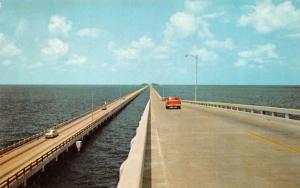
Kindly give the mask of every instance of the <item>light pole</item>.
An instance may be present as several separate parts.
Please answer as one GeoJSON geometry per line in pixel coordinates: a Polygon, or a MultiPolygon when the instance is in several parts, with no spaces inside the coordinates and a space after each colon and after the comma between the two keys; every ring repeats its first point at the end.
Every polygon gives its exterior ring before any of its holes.
{"type": "Polygon", "coordinates": [[[93,90],[92,93],[92,121],[93,123],[93,119],[94,109],[94,101],[93,90]]]}
{"type": "Polygon", "coordinates": [[[186,57],[191,57],[195,58],[195,64],[196,68],[195,73],[195,86],[194,90],[195,88],[194,93],[194,100],[196,103],[197,99],[197,74],[198,70],[197,72],[198,67],[197,69],[198,65],[198,55],[196,55],[186,54],[185,57],[188,58],[186,57]]]}

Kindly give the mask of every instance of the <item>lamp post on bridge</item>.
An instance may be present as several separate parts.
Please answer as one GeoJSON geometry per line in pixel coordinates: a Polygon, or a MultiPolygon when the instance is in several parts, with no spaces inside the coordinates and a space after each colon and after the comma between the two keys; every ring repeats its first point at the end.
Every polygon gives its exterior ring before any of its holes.
{"type": "Polygon", "coordinates": [[[92,90],[92,122],[93,122],[94,108],[94,95],[92,90]]]}
{"type": "Polygon", "coordinates": [[[197,69],[198,65],[198,55],[187,54],[185,55],[186,59],[188,57],[193,57],[195,60],[195,67],[196,65],[195,72],[195,87],[194,90],[195,88],[194,95],[194,100],[196,103],[197,99],[197,74],[198,70],[197,72],[198,67],[197,69]]]}

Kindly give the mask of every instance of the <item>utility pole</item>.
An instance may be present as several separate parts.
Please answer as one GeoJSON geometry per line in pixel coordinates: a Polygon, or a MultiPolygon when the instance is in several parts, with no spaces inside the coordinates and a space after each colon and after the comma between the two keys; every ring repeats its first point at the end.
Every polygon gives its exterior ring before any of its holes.
{"type": "Polygon", "coordinates": [[[94,104],[93,103],[94,103],[93,99],[94,101],[93,97],[94,99],[93,92],[92,90],[92,121],[93,123],[93,119],[94,109],[94,104]]]}
{"type": "Polygon", "coordinates": [[[185,57],[191,57],[195,58],[195,66],[196,66],[195,70],[196,68],[195,73],[195,79],[194,94],[194,102],[198,101],[197,100],[197,87],[198,83],[197,82],[198,78],[197,80],[198,74],[198,55],[196,55],[186,54],[185,57]]]}

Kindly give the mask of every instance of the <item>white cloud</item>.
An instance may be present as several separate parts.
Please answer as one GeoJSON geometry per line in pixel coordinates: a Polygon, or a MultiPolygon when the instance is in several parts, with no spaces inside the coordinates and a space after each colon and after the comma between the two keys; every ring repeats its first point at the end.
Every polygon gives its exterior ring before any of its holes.
{"type": "Polygon", "coordinates": [[[164,32],[164,40],[167,41],[173,41],[179,38],[185,38],[190,36],[198,32],[198,36],[202,38],[208,38],[213,37],[213,35],[210,30],[209,25],[204,19],[199,16],[195,16],[192,14],[184,12],[178,12],[171,16],[170,20],[164,32]]]}
{"type": "Polygon", "coordinates": [[[50,21],[48,25],[48,29],[50,33],[55,34],[69,34],[67,33],[71,30],[72,24],[72,22],[68,20],[64,17],[60,16],[51,16],[50,21]]]}
{"type": "Polygon", "coordinates": [[[12,42],[7,41],[7,40],[4,34],[2,33],[0,33],[0,55],[3,56],[15,56],[20,54],[21,52],[21,50],[12,42]]]}
{"type": "Polygon", "coordinates": [[[201,38],[212,38],[213,36],[213,35],[210,30],[209,25],[205,20],[199,17],[198,17],[197,21],[199,29],[198,32],[198,36],[201,38]]]}
{"type": "Polygon", "coordinates": [[[133,41],[131,44],[132,47],[135,48],[139,49],[148,48],[152,48],[154,46],[154,42],[153,41],[150,37],[146,36],[142,36],[138,41],[133,41]]]}
{"type": "Polygon", "coordinates": [[[81,56],[76,54],[74,54],[68,59],[67,64],[74,65],[80,65],[85,64],[89,61],[88,60],[85,56],[81,56]]]}
{"type": "Polygon", "coordinates": [[[0,55],[7,56],[14,56],[20,54],[20,49],[15,46],[16,45],[12,43],[8,43],[0,47],[0,55]]]}
{"type": "Polygon", "coordinates": [[[156,59],[168,59],[170,55],[176,51],[177,41],[190,37],[210,38],[214,36],[210,30],[210,25],[203,17],[199,16],[200,12],[206,8],[209,2],[208,0],[184,0],[184,9],[173,14],[170,18],[166,25],[165,29],[163,33],[163,37],[159,44],[151,51],[150,56],[156,59]]]}
{"type": "Polygon", "coordinates": [[[284,1],[277,5],[273,4],[271,0],[265,0],[263,1],[257,1],[257,4],[253,8],[251,12],[247,15],[241,16],[238,22],[240,26],[253,26],[258,32],[263,33],[267,33],[277,29],[288,28],[295,28],[299,30],[300,26],[300,10],[293,6],[292,1],[284,1]]]}
{"type": "Polygon", "coordinates": [[[210,18],[211,19],[220,17],[224,15],[226,13],[223,11],[219,11],[221,12],[216,12],[207,14],[202,17],[206,18],[210,18]]]}
{"type": "Polygon", "coordinates": [[[171,16],[170,21],[167,25],[166,30],[165,28],[164,34],[168,41],[169,40],[176,39],[177,37],[182,38],[189,36],[195,33],[197,29],[197,20],[193,15],[186,13],[182,12],[178,12],[171,16]]]}
{"type": "Polygon", "coordinates": [[[276,46],[274,44],[268,43],[266,44],[257,46],[257,48],[253,50],[240,51],[238,55],[243,58],[252,58],[256,59],[263,58],[274,59],[278,58],[278,55],[275,50],[276,50],[276,46]]]}
{"type": "Polygon", "coordinates": [[[137,59],[139,56],[138,50],[134,48],[130,48],[126,49],[119,49],[114,51],[114,54],[117,59],[121,61],[128,60],[130,60],[137,59]]]}
{"type": "Polygon", "coordinates": [[[41,49],[41,53],[44,57],[45,56],[53,58],[56,58],[60,56],[65,55],[69,50],[69,45],[61,40],[57,38],[53,38],[55,39],[50,39],[48,40],[48,44],[45,48],[41,49]]]}
{"type": "Polygon", "coordinates": [[[213,51],[208,50],[205,48],[201,48],[193,47],[191,51],[190,50],[190,54],[194,55],[198,55],[198,60],[201,62],[212,61],[218,59],[219,57],[217,53],[213,51]]]}
{"type": "Polygon", "coordinates": [[[208,46],[212,48],[221,48],[229,50],[231,50],[235,48],[235,46],[231,38],[227,38],[223,41],[215,40],[208,40],[204,43],[208,46]]]}
{"type": "Polygon", "coordinates": [[[140,57],[140,53],[145,49],[152,48],[154,47],[154,43],[152,39],[150,37],[146,36],[143,36],[136,41],[132,41],[128,48],[123,49],[119,49],[113,50],[113,52],[117,60],[122,61],[138,59],[140,57]]]}
{"type": "Polygon", "coordinates": [[[264,64],[270,61],[271,60],[275,60],[279,58],[279,56],[276,52],[276,47],[274,44],[269,43],[262,45],[258,45],[255,49],[242,51],[238,53],[239,58],[234,64],[235,67],[241,67],[245,66],[262,68],[264,64]]]}
{"type": "Polygon", "coordinates": [[[234,64],[235,67],[241,67],[246,66],[248,62],[244,59],[238,59],[234,64]]]}
{"type": "Polygon", "coordinates": [[[207,6],[208,2],[208,0],[185,0],[184,2],[185,10],[191,12],[197,12],[202,10],[207,6]]]}
{"type": "Polygon", "coordinates": [[[170,52],[171,50],[169,46],[164,45],[160,45],[156,47],[155,47],[151,53],[151,57],[155,59],[168,59],[169,57],[170,52]]]}
{"type": "Polygon", "coordinates": [[[77,33],[78,36],[84,38],[82,37],[93,38],[98,38],[101,32],[101,30],[96,28],[86,28],[79,30],[77,33]]]}

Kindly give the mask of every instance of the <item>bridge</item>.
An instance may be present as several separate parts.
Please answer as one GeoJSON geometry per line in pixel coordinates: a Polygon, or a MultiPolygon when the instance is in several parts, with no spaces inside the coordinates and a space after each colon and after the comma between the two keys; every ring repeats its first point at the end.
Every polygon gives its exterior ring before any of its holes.
{"type": "Polygon", "coordinates": [[[180,188],[185,187],[220,187],[224,188],[243,187],[286,187],[293,188],[300,187],[300,111],[296,110],[247,105],[190,101],[183,101],[182,109],[166,110],[160,96],[155,89],[151,88],[150,99],[139,124],[136,135],[131,143],[131,148],[127,159],[120,168],[120,175],[119,188],[160,187],[180,188]]]}
{"type": "MultiPolygon", "coordinates": [[[[226,187],[230,188],[235,187],[300,187],[300,110],[248,105],[183,100],[182,109],[165,109],[162,98],[156,90],[151,87],[150,92],[150,99],[144,111],[136,131],[136,135],[131,142],[131,148],[127,158],[120,168],[119,188],[156,187],[226,187]]],[[[57,161],[60,154],[68,151],[75,142],[84,138],[123,108],[143,91],[145,87],[109,103],[106,110],[99,107],[76,118],[55,126],[59,133],[58,137],[51,139],[45,139],[42,133],[34,135],[0,151],[0,187],[16,187],[21,185],[26,186],[28,178],[40,171],[45,171],[45,166],[52,161],[57,161]]]]}
{"type": "Polygon", "coordinates": [[[92,111],[88,112],[80,116],[56,126],[59,136],[52,139],[46,139],[43,135],[45,133],[40,133],[17,143],[0,151],[0,187],[17,187],[21,185],[26,186],[27,182],[27,179],[39,171],[44,171],[47,164],[54,160],[58,160],[59,155],[64,152],[68,152],[69,148],[77,141],[81,140],[91,132],[101,126],[107,120],[111,118],[119,111],[146,89],[145,87],[113,101],[106,105],[105,111],[101,106],[92,111]]]}

